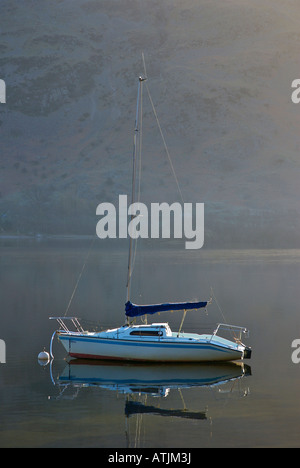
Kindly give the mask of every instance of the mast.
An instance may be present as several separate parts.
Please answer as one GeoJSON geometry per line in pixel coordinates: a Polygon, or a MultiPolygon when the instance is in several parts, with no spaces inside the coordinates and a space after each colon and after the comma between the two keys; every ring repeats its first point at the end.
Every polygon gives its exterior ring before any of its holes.
{"type": "MultiPolygon", "coordinates": [[[[132,171],[132,185],[131,204],[135,203],[136,178],[137,164],[137,157],[138,137],[140,129],[140,114],[141,104],[142,88],[143,82],[147,80],[146,76],[141,75],[139,77],[137,97],[136,113],[134,133],[133,155],[132,162],[133,160],[132,171]]],[[[129,253],[128,262],[127,285],[126,284],[127,292],[127,298],[126,302],[130,301],[131,278],[132,272],[132,253],[133,249],[132,246],[133,242],[131,236],[129,236],[129,253]]],[[[134,215],[131,215],[131,221],[134,217],[134,215]]]]}

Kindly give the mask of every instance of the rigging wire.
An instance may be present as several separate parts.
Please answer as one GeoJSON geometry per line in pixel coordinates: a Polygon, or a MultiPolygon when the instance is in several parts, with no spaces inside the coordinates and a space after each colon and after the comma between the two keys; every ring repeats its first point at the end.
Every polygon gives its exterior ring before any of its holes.
{"type": "MultiPolygon", "coordinates": [[[[220,305],[219,304],[213,289],[211,286],[211,295],[213,299],[214,299],[217,306],[219,310],[221,315],[222,315],[223,320],[225,323],[229,323],[228,322],[220,305]]],[[[230,332],[231,336],[237,339],[237,337],[233,330],[231,328],[230,332]]]]}
{"type": "MultiPolygon", "coordinates": [[[[146,81],[147,79],[146,67],[144,55],[143,53],[142,55],[145,77],[140,78],[140,88],[139,92],[137,114],[138,118],[136,122],[135,131],[135,138],[134,151],[136,155],[135,167],[133,174],[133,192],[137,191],[137,203],[140,203],[141,186],[142,158],[143,121],[143,96],[142,92],[143,88],[142,84],[145,84],[152,109],[163,143],[168,159],[182,203],[184,204],[184,199],[177,175],[174,167],[170,153],[158,116],[149,88],[146,81]],[[138,179],[136,184],[136,178],[138,179]]],[[[134,269],[138,242],[138,239],[135,239],[133,254],[130,261],[127,282],[127,300],[129,300],[130,293],[129,292],[129,286],[134,269]]],[[[131,257],[131,252],[128,256],[131,257]]],[[[132,197],[132,202],[134,201],[132,197]]]]}
{"type": "Polygon", "coordinates": [[[147,73],[145,59],[143,51],[142,53],[142,58],[144,70],[145,77],[147,77],[147,73]]]}
{"type": "Polygon", "coordinates": [[[153,102],[148,85],[145,83],[146,88],[148,93],[148,95],[152,108],[159,130],[164,146],[167,155],[171,168],[179,193],[182,201],[184,204],[184,200],[183,196],[175,170],[171,157],[161,126],[159,120],[158,115],[153,102]]]}
{"type": "MultiPolygon", "coordinates": [[[[132,193],[131,204],[133,204],[135,200],[136,190],[136,181],[137,169],[139,166],[139,177],[141,174],[141,163],[138,167],[136,163],[137,155],[140,160],[140,156],[137,148],[141,146],[141,140],[139,126],[141,118],[140,114],[141,106],[141,102],[142,84],[147,78],[140,76],[139,81],[137,101],[136,112],[135,127],[134,136],[133,159],[132,184],[132,193]]],[[[132,249],[133,240],[129,231],[129,239],[130,237],[129,245],[128,268],[126,289],[127,287],[127,301],[131,300],[130,299],[131,282],[133,262],[132,249]]],[[[134,214],[131,214],[131,223],[134,218],[134,214]]],[[[139,182],[139,191],[140,189],[140,180],[139,182]]]]}
{"type": "MultiPolygon", "coordinates": [[[[137,129],[139,138],[137,140],[137,144],[138,148],[137,153],[137,163],[136,172],[138,173],[138,177],[137,200],[138,206],[140,202],[141,188],[141,182],[142,160],[142,154],[143,122],[143,100],[142,87],[141,85],[140,94],[140,107],[139,112],[140,116],[139,125],[137,129]]],[[[138,239],[135,239],[134,251],[132,260],[131,265],[130,277],[132,276],[134,268],[136,258],[138,239]]],[[[141,214],[137,215],[141,217],[141,214]]]]}
{"type": "MultiPolygon", "coordinates": [[[[143,112],[142,85],[140,88],[140,96],[139,109],[137,113],[139,116],[139,122],[136,122],[135,132],[139,135],[135,143],[138,148],[135,148],[137,156],[137,163],[133,175],[133,188],[135,192],[136,176],[138,176],[137,193],[137,203],[140,203],[141,186],[142,158],[142,149],[143,127],[143,112]]],[[[145,83],[149,99],[158,127],[169,162],[182,203],[184,203],[184,199],[183,196],[168,147],[162,129],[154,103],[152,99],[148,85],[145,83]]],[[[92,248],[96,239],[95,236],[92,240],[83,265],[76,282],[64,314],[66,316],[70,308],[77,290],[91,253],[92,248]]],[[[129,266],[129,270],[127,282],[127,288],[128,288],[134,268],[136,258],[137,246],[137,238],[136,240],[132,259],[129,266]]],[[[142,52],[143,68],[144,66],[145,77],[146,78],[140,81],[146,81],[147,77],[144,54],[142,52]]],[[[128,296],[129,298],[129,291],[128,296]]]]}
{"type": "Polygon", "coordinates": [[[92,248],[93,245],[96,239],[96,235],[92,240],[90,244],[89,249],[87,253],[86,257],[81,270],[78,277],[77,281],[75,285],[65,312],[64,316],[65,318],[67,314],[73,301],[75,294],[78,288],[78,286],[84,271],[90,255],[92,248]]]}
{"type": "MultiPolygon", "coordinates": [[[[137,199],[137,207],[140,202],[141,188],[142,158],[143,121],[143,83],[146,87],[148,96],[164,147],[170,166],[182,203],[184,204],[184,198],[174,166],[162,128],[159,119],[147,82],[147,73],[144,55],[142,52],[142,58],[144,70],[144,75],[139,77],[139,83],[137,103],[135,128],[134,139],[133,162],[132,193],[132,204],[137,199]]],[[[134,239],[134,247],[131,237],[130,239],[128,268],[127,281],[127,301],[130,301],[130,285],[135,265],[138,241],[138,238],[134,239]]],[[[131,221],[135,218],[132,214],[131,221]]],[[[136,216],[142,216],[140,214],[136,216]]]]}

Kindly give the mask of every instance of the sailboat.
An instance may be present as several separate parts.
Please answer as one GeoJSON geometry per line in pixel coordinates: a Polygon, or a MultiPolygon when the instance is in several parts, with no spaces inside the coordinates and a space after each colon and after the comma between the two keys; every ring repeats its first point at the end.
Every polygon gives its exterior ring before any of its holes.
{"type": "MultiPolygon", "coordinates": [[[[133,251],[133,241],[130,235],[127,287],[127,298],[125,306],[126,321],[123,326],[99,332],[92,332],[84,330],[78,318],[74,317],[49,317],[57,320],[60,327],[52,336],[50,346],[50,353],[53,358],[53,340],[56,335],[68,354],[71,358],[109,360],[177,363],[186,362],[231,361],[251,358],[251,349],[242,343],[242,335],[247,333],[247,328],[220,323],[211,334],[182,333],[182,324],[188,310],[195,310],[206,309],[211,301],[183,302],[140,305],[134,304],[131,300],[130,291],[133,251]],[[136,318],[151,315],[168,311],[183,311],[183,319],[178,331],[173,332],[168,323],[136,323],[136,318]],[[219,332],[224,329],[231,332],[233,340],[221,337],[219,332]],[[73,325],[70,331],[69,322],[73,325]]],[[[145,74],[139,77],[134,135],[132,194],[132,204],[135,200],[135,179],[137,171],[137,148],[138,144],[142,89],[144,83],[147,79],[145,74]]]]}

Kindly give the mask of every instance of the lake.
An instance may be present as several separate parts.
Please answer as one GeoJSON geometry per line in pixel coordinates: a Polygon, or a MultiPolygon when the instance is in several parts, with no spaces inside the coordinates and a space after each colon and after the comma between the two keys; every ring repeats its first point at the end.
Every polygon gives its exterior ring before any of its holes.
{"type": "MultiPolygon", "coordinates": [[[[46,366],[39,364],[37,356],[45,347],[48,351],[52,334],[56,328],[56,322],[48,320],[50,316],[72,315],[82,318],[84,324],[97,327],[115,327],[123,324],[127,265],[127,245],[118,242],[83,239],[1,239],[0,264],[1,313],[0,318],[0,338],[6,344],[6,363],[0,364],[0,447],[66,447],[135,448],[300,447],[300,365],[292,363],[292,342],[300,337],[300,250],[212,250],[186,251],[179,245],[172,247],[166,243],[154,248],[149,245],[137,251],[132,286],[132,301],[138,303],[171,302],[214,298],[207,314],[202,311],[190,311],[182,330],[198,332],[212,330],[219,321],[244,326],[251,331],[245,343],[253,348],[252,358],[241,365],[234,363],[219,365],[153,365],[79,362],[67,363],[62,345],[55,339],[53,349],[55,360],[46,366]]],[[[168,321],[172,329],[177,330],[183,316],[177,312],[172,314],[162,314],[154,321],[168,321]]]]}

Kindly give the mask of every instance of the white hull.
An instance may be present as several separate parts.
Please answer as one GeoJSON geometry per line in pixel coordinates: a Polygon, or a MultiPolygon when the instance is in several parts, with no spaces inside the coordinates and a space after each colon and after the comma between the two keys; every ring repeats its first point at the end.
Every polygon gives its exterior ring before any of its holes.
{"type": "Polygon", "coordinates": [[[174,334],[154,338],[146,336],[131,337],[129,331],[134,329],[134,327],[123,327],[119,329],[100,333],[58,332],[58,337],[69,355],[75,358],[110,360],[164,362],[188,362],[231,361],[243,359],[246,348],[245,346],[225,339],[215,335],[194,335],[182,334],[178,337],[174,334]]]}

